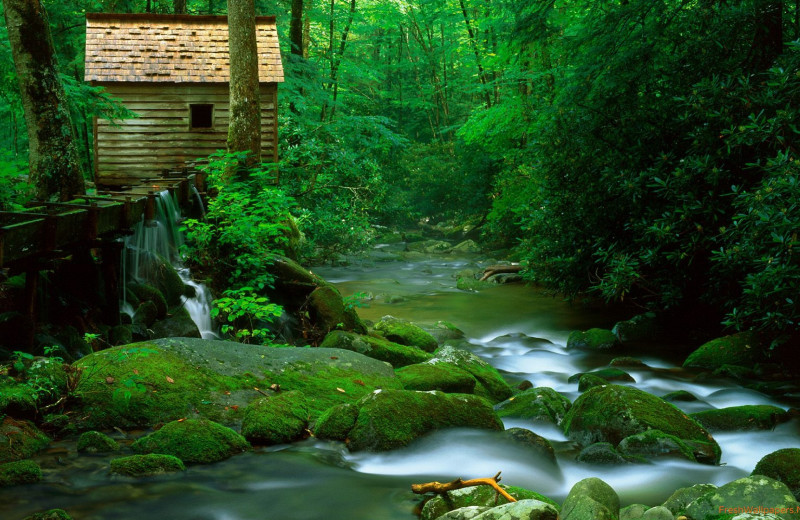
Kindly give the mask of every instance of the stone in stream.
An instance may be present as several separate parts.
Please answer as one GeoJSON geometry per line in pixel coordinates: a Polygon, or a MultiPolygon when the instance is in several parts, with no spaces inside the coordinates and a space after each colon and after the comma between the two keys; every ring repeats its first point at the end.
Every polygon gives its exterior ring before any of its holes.
{"type": "Polygon", "coordinates": [[[431,359],[432,355],[417,347],[396,343],[384,338],[362,335],[350,332],[336,330],[327,334],[320,347],[325,348],[336,348],[353,351],[375,359],[387,362],[396,368],[423,362],[431,359]]]}
{"type": "Polygon", "coordinates": [[[494,407],[500,417],[509,417],[549,422],[560,425],[571,406],[571,402],[561,394],[549,387],[539,387],[525,390],[502,402],[494,407]]]}
{"type": "MultiPolygon", "coordinates": [[[[444,496],[438,495],[427,501],[421,512],[420,520],[435,520],[452,511],[456,511],[463,508],[474,507],[485,508],[481,513],[506,504],[511,504],[502,496],[489,486],[480,485],[449,491],[444,496]]],[[[543,503],[558,511],[558,503],[538,493],[522,488],[499,484],[507,493],[519,501],[528,500],[535,500],[543,503]]],[[[457,515],[449,518],[461,518],[457,515]]]]}
{"type": "Polygon", "coordinates": [[[585,331],[572,331],[569,335],[566,346],[567,349],[578,349],[596,351],[608,351],[619,348],[621,344],[619,340],[615,334],[608,329],[593,328],[585,331]]]}
{"type": "Polygon", "coordinates": [[[110,453],[118,451],[120,448],[118,443],[107,435],[101,432],[95,431],[88,431],[81,434],[77,443],[77,451],[80,453],[110,453]]]}
{"type": "Polygon", "coordinates": [[[436,339],[420,327],[410,322],[390,316],[384,316],[374,327],[375,331],[391,342],[418,348],[428,352],[434,352],[439,345],[436,339]]]}
{"type": "Polygon", "coordinates": [[[577,461],[590,464],[601,464],[605,465],[612,464],[625,464],[633,462],[638,462],[641,460],[634,457],[622,455],[611,443],[605,442],[598,442],[586,447],[582,449],[577,458],[577,461]]]}
{"type": "Polygon", "coordinates": [[[621,321],[615,324],[612,331],[622,344],[629,343],[639,343],[657,339],[660,331],[656,315],[653,313],[646,313],[635,316],[629,320],[621,321]]]}
{"type": "Polygon", "coordinates": [[[613,489],[605,482],[597,478],[592,477],[580,481],[573,486],[561,507],[559,518],[563,520],[615,520],[619,517],[620,507],[619,497],[613,489]]]}
{"type": "Polygon", "coordinates": [[[785,448],[771,453],[763,457],[756,465],[751,475],[763,475],[784,483],[796,497],[800,500],[800,448],[785,448]]]}
{"type": "Polygon", "coordinates": [[[578,383],[583,375],[591,375],[606,381],[636,382],[635,379],[626,372],[617,368],[604,368],[588,372],[578,373],[573,375],[568,378],[568,383],[578,383]]]}
{"type": "Polygon", "coordinates": [[[754,509],[762,508],[760,512],[776,514],[785,520],[800,520],[800,504],[785,484],[761,475],[756,475],[739,479],[712,490],[694,500],[686,506],[685,515],[692,520],[704,520],[710,517],[717,517],[722,514],[732,514],[750,512],[754,509]]]}
{"type": "Polygon", "coordinates": [[[31,422],[23,420],[17,420],[10,417],[5,417],[0,424],[0,463],[10,462],[28,458],[47,447],[51,440],[43,433],[31,422]]]}
{"type": "Polygon", "coordinates": [[[31,460],[22,460],[0,464],[0,487],[4,487],[35,483],[42,479],[41,469],[37,463],[31,460]]]}
{"type": "Polygon", "coordinates": [[[585,446],[598,442],[609,442],[616,447],[626,437],[657,429],[668,435],[673,435],[690,447],[695,458],[699,462],[718,465],[721,453],[719,446],[710,434],[699,424],[673,405],[657,397],[635,388],[609,384],[591,389],[581,395],[573,404],[567,413],[562,424],[565,434],[571,439],[585,446]]]}
{"type": "Polygon", "coordinates": [[[695,500],[717,489],[716,485],[710,484],[699,484],[689,487],[681,488],[675,491],[662,505],[672,512],[675,515],[683,514],[687,506],[695,500]]]}
{"type": "Polygon", "coordinates": [[[249,442],[268,445],[287,443],[306,437],[309,415],[307,400],[303,392],[296,391],[283,392],[271,397],[264,397],[248,405],[244,413],[241,433],[249,442]]]}
{"type": "Polygon", "coordinates": [[[403,367],[396,370],[396,374],[406,390],[426,391],[437,390],[447,393],[473,393],[477,382],[471,374],[455,365],[448,363],[440,363],[434,364],[420,363],[403,367]]]}
{"type": "Polygon", "coordinates": [[[186,308],[181,305],[172,309],[168,317],[162,320],[156,321],[151,325],[152,334],[152,338],[184,337],[199,338],[201,337],[200,331],[186,308]]]}
{"type": "Polygon", "coordinates": [[[527,429],[515,427],[516,428],[509,428],[502,432],[503,436],[507,438],[517,445],[524,448],[538,456],[538,457],[551,463],[557,466],[557,462],[554,449],[551,442],[547,439],[527,429]]]}
{"type": "Polygon", "coordinates": [[[447,363],[458,367],[470,373],[476,380],[475,394],[495,402],[503,401],[513,395],[510,387],[497,370],[488,363],[470,351],[447,344],[435,351],[432,359],[426,362],[430,364],[447,363]]]}
{"type": "Polygon", "coordinates": [[[742,332],[720,338],[715,339],[704,344],[689,355],[683,364],[684,368],[699,368],[715,370],[725,365],[752,366],[759,362],[764,360],[761,341],[754,333],[742,332]]]}
{"type": "Polygon", "coordinates": [[[148,477],[185,471],[185,466],[181,459],[172,455],[158,454],[146,454],[144,455],[135,455],[113,459],[110,462],[110,473],[113,474],[136,478],[148,477]]]}
{"type": "Polygon", "coordinates": [[[236,454],[249,450],[250,446],[246,439],[231,429],[212,421],[200,419],[177,420],[166,424],[158,430],[139,439],[132,444],[133,450],[140,453],[151,453],[172,455],[187,463],[211,463],[224,460],[236,454]]]}
{"type": "Polygon", "coordinates": [[[676,458],[681,458],[695,463],[695,457],[690,446],[674,435],[667,434],[658,430],[648,430],[644,432],[626,437],[618,444],[617,449],[622,456],[649,460],[665,457],[676,458]]]}
{"type": "Polygon", "coordinates": [[[591,373],[586,373],[581,375],[578,381],[578,392],[584,392],[591,388],[598,386],[602,386],[608,384],[609,382],[601,377],[595,375],[591,373]]]}
{"type": "Polygon", "coordinates": [[[768,405],[743,405],[699,412],[691,414],[690,416],[711,432],[765,430],[773,429],[776,425],[789,419],[787,412],[779,407],[768,405]]]}

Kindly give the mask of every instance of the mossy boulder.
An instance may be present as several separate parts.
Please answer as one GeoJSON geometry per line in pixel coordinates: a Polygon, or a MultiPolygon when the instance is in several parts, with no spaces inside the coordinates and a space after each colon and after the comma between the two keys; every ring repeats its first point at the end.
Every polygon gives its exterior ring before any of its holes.
{"type": "MultiPolygon", "coordinates": [[[[495,507],[510,503],[489,486],[474,486],[446,492],[444,495],[438,495],[426,502],[420,516],[420,520],[434,520],[451,511],[467,507],[495,507]]],[[[533,491],[518,487],[499,484],[507,493],[519,501],[524,500],[537,500],[545,503],[558,510],[559,504],[551,499],[533,491]]]]}
{"type": "Polygon", "coordinates": [[[711,370],[715,370],[725,365],[753,366],[764,359],[761,342],[756,334],[748,332],[742,332],[709,341],[690,354],[682,365],[686,368],[699,368],[711,370]]]}
{"type": "Polygon", "coordinates": [[[549,462],[555,465],[557,463],[555,455],[555,451],[551,442],[547,439],[530,430],[523,428],[516,427],[514,428],[509,428],[503,431],[503,436],[510,440],[515,444],[526,449],[536,454],[540,458],[549,462]]]}
{"type": "Polygon", "coordinates": [[[156,309],[156,319],[163,319],[166,317],[169,306],[163,294],[156,288],[147,284],[128,284],[126,289],[134,295],[140,306],[142,302],[152,302],[156,309]]]}
{"type": "Polygon", "coordinates": [[[637,358],[629,356],[621,356],[613,359],[609,362],[609,366],[614,367],[641,368],[646,368],[647,366],[644,362],[637,358]]]}
{"type": "Polygon", "coordinates": [[[598,442],[586,447],[582,449],[577,458],[579,462],[591,464],[601,464],[605,465],[612,464],[624,464],[636,461],[637,459],[627,456],[622,455],[611,443],[605,442],[598,442]]]}
{"type": "Polygon", "coordinates": [[[785,448],[771,453],[763,457],[756,465],[751,475],[762,475],[776,480],[785,484],[796,498],[800,499],[800,448],[785,448]]]}
{"type": "Polygon", "coordinates": [[[187,337],[196,338],[201,338],[200,331],[185,307],[180,306],[172,309],[170,316],[162,320],[157,321],[152,324],[153,338],[187,337]]]}
{"type": "Polygon", "coordinates": [[[185,466],[181,459],[172,455],[160,454],[147,454],[143,455],[135,455],[113,459],[110,462],[110,473],[137,478],[146,477],[185,471],[185,466]]]}
{"type": "Polygon", "coordinates": [[[395,343],[386,339],[376,337],[361,335],[352,332],[340,331],[329,332],[320,346],[324,348],[338,348],[357,352],[372,358],[387,362],[396,368],[423,362],[431,358],[430,354],[416,347],[395,343]]]}
{"type": "Polygon", "coordinates": [[[666,401],[673,402],[693,402],[699,399],[693,394],[685,390],[678,390],[676,391],[670,392],[661,397],[666,401]]]}
{"type": "Polygon", "coordinates": [[[151,327],[159,318],[158,314],[158,310],[155,304],[151,301],[144,301],[136,308],[132,320],[134,325],[141,325],[147,328],[151,327]]]}
{"type": "Polygon", "coordinates": [[[698,484],[690,487],[681,488],[675,491],[662,505],[672,512],[675,515],[680,515],[684,513],[688,505],[700,497],[708,494],[718,488],[712,484],[698,484]]]}
{"type": "Polygon", "coordinates": [[[664,457],[677,458],[682,458],[695,463],[695,458],[692,449],[680,439],[674,435],[667,434],[658,430],[648,430],[644,432],[626,437],[618,444],[617,448],[622,456],[651,460],[664,457]]]}
{"type": "Polygon", "coordinates": [[[617,348],[621,346],[620,341],[614,333],[607,329],[594,328],[584,331],[572,331],[567,339],[566,349],[576,349],[598,351],[609,351],[617,348]]]}
{"type": "Polygon", "coordinates": [[[578,381],[578,392],[584,392],[593,387],[605,385],[609,383],[608,381],[602,378],[590,373],[586,373],[581,375],[578,381]]]}
{"type": "Polygon", "coordinates": [[[571,401],[550,387],[539,387],[526,390],[496,405],[495,409],[500,417],[509,417],[549,422],[559,425],[564,418],[571,405],[571,401]]]}
{"type": "Polygon", "coordinates": [[[359,409],[356,404],[348,403],[344,403],[330,408],[320,415],[314,426],[314,434],[317,438],[333,440],[345,441],[349,433],[354,427],[359,414],[359,409]]]}
{"type": "Polygon", "coordinates": [[[436,339],[439,344],[443,343],[448,340],[459,340],[464,339],[465,335],[463,331],[459,329],[456,325],[446,321],[438,321],[432,325],[420,325],[423,329],[436,339]]]}
{"type": "Polygon", "coordinates": [[[502,423],[488,403],[478,396],[463,394],[447,394],[440,392],[419,392],[403,390],[386,390],[374,392],[361,399],[357,404],[359,411],[354,427],[347,434],[350,450],[384,451],[404,447],[414,440],[432,431],[447,428],[464,427],[497,430],[503,430],[502,423]]]}
{"type": "Polygon", "coordinates": [[[723,514],[743,513],[747,509],[762,507],[768,512],[776,512],[785,520],[800,520],[800,505],[786,485],[776,480],[760,475],[756,475],[739,479],[712,490],[694,500],[686,506],[685,515],[693,520],[703,520],[723,514]]]}
{"type": "Polygon", "coordinates": [[[110,453],[119,451],[119,444],[113,439],[104,433],[92,430],[82,433],[78,439],[77,450],[80,453],[110,453]]]}
{"type": "Polygon", "coordinates": [[[4,381],[0,380],[0,416],[9,415],[20,418],[33,418],[37,412],[37,394],[30,386],[18,383],[10,379],[4,381]]]}
{"type": "Polygon", "coordinates": [[[168,261],[159,257],[152,264],[147,275],[148,280],[163,294],[168,306],[175,306],[179,304],[182,296],[186,293],[186,285],[172,264],[168,261]]]}
{"type": "Polygon", "coordinates": [[[637,343],[649,341],[657,338],[659,331],[659,327],[657,319],[654,313],[645,313],[634,317],[628,320],[617,322],[611,330],[621,343],[637,343]]]}
{"type": "Polygon", "coordinates": [[[488,363],[469,351],[450,345],[445,345],[434,352],[434,357],[425,363],[433,364],[444,363],[456,366],[468,372],[476,379],[475,394],[488,399],[493,402],[498,402],[509,398],[513,393],[510,387],[497,370],[488,363]]]}
{"type": "Polygon", "coordinates": [[[327,283],[312,291],[308,298],[308,311],[313,323],[325,333],[335,329],[340,329],[365,333],[366,329],[354,309],[345,305],[341,295],[335,287],[327,283]]]}
{"type": "Polygon", "coordinates": [[[493,284],[487,281],[483,281],[473,277],[458,277],[456,283],[456,288],[463,291],[472,292],[479,291],[487,288],[492,286],[493,284]]]}
{"type": "Polygon", "coordinates": [[[608,382],[610,381],[629,382],[635,382],[635,379],[626,372],[618,368],[606,368],[584,373],[578,373],[573,375],[568,378],[568,383],[578,383],[583,375],[590,374],[608,382]]]}
{"type": "Polygon", "coordinates": [[[73,520],[71,516],[63,509],[52,509],[47,511],[33,514],[24,518],[23,520],[73,520]]]}
{"type": "Polygon", "coordinates": [[[785,410],[778,407],[767,405],[745,405],[704,411],[691,414],[694,419],[710,432],[737,431],[764,430],[772,429],[778,424],[785,421],[789,418],[785,410]]]}
{"type": "Polygon", "coordinates": [[[0,424],[0,463],[15,461],[29,458],[35,454],[48,446],[51,440],[43,433],[31,422],[23,420],[19,420],[9,417],[5,417],[0,424]]]}
{"type": "Polygon", "coordinates": [[[152,453],[170,455],[177,457],[186,463],[211,463],[226,459],[236,454],[248,450],[250,446],[246,439],[231,429],[215,422],[202,419],[188,419],[167,423],[160,429],[139,439],[132,444],[134,451],[141,453],[152,453]]]}
{"type": "Polygon", "coordinates": [[[241,433],[250,442],[269,445],[287,443],[303,438],[308,427],[309,411],[307,400],[304,394],[298,390],[280,393],[271,397],[264,397],[248,405],[244,413],[241,433]]]}
{"type": "Polygon", "coordinates": [[[616,520],[619,516],[620,504],[618,495],[610,486],[600,479],[592,477],[580,481],[573,486],[562,505],[559,518],[563,520],[616,520]]]}
{"type": "Polygon", "coordinates": [[[478,516],[475,520],[511,520],[515,519],[536,520],[558,520],[558,508],[551,504],[539,500],[531,499],[523,499],[515,502],[501,505],[492,508],[478,516]]]}
{"type": "Polygon", "coordinates": [[[22,460],[0,464],[0,487],[14,486],[24,484],[30,484],[38,482],[42,477],[41,469],[37,463],[31,460],[22,460]]]}
{"type": "Polygon", "coordinates": [[[703,463],[718,464],[720,459],[721,451],[718,444],[703,427],[673,405],[648,393],[634,388],[610,384],[593,388],[582,394],[574,403],[566,415],[562,425],[565,434],[571,439],[585,446],[598,442],[609,442],[616,447],[624,438],[651,430],[659,430],[664,433],[678,438],[690,447],[696,460],[703,463]]]}
{"type": "Polygon", "coordinates": [[[84,375],[79,388],[82,429],[95,429],[147,427],[185,417],[202,417],[228,424],[238,423],[247,404],[264,396],[252,388],[267,389],[276,384],[285,391],[300,390],[307,396],[310,417],[315,418],[323,411],[339,403],[353,402],[377,388],[403,388],[390,365],[354,352],[338,349],[281,348],[193,338],[170,338],[111,348],[87,356],[77,363],[84,375]]]}
{"type": "Polygon", "coordinates": [[[416,347],[428,352],[434,352],[438,345],[437,340],[430,334],[418,326],[405,320],[398,319],[391,316],[384,316],[379,322],[375,324],[374,330],[390,341],[404,345],[416,347]]]}
{"type": "Polygon", "coordinates": [[[435,364],[422,363],[405,366],[396,370],[396,374],[406,390],[427,391],[436,390],[448,393],[473,393],[477,382],[471,374],[455,365],[448,363],[439,363],[435,364]]]}

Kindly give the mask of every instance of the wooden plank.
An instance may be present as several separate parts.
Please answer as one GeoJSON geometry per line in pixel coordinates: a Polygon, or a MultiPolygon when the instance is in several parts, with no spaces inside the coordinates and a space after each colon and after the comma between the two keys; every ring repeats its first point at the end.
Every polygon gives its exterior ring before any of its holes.
{"type": "Polygon", "coordinates": [[[38,254],[42,251],[41,245],[43,242],[45,234],[45,219],[41,218],[36,220],[22,223],[5,226],[1,230],[3,239],[2,242],[3,249],[2,254],[3,262],[3,266],[8,265],[17,260],[38,254]]]}

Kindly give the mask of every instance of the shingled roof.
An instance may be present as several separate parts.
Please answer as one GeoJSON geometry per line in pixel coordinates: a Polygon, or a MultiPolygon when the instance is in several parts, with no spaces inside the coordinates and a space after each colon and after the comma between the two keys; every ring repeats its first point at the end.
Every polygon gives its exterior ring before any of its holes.
{"type": "MultiPolygon", "coordinates": [[[[228,29],[226,16],[161,15],[151,14],[87,14],[85,73],[85,80],[97,82],[159,82],[182,83],[227,83],[229,79],[228,29]]],[[[256,31],[259,59],[259,80],[264,83],[284,81],[275,17],[256,17],[256,31]]]]}

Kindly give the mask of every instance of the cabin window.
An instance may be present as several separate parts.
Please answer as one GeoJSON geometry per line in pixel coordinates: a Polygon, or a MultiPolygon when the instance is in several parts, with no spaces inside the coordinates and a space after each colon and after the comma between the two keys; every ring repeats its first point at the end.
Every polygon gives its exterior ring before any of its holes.
{"type": "Polygon", "coordinates": [[[213,104],[190,104],[190,129],[211,129],[213,126],[213,104]]]}

